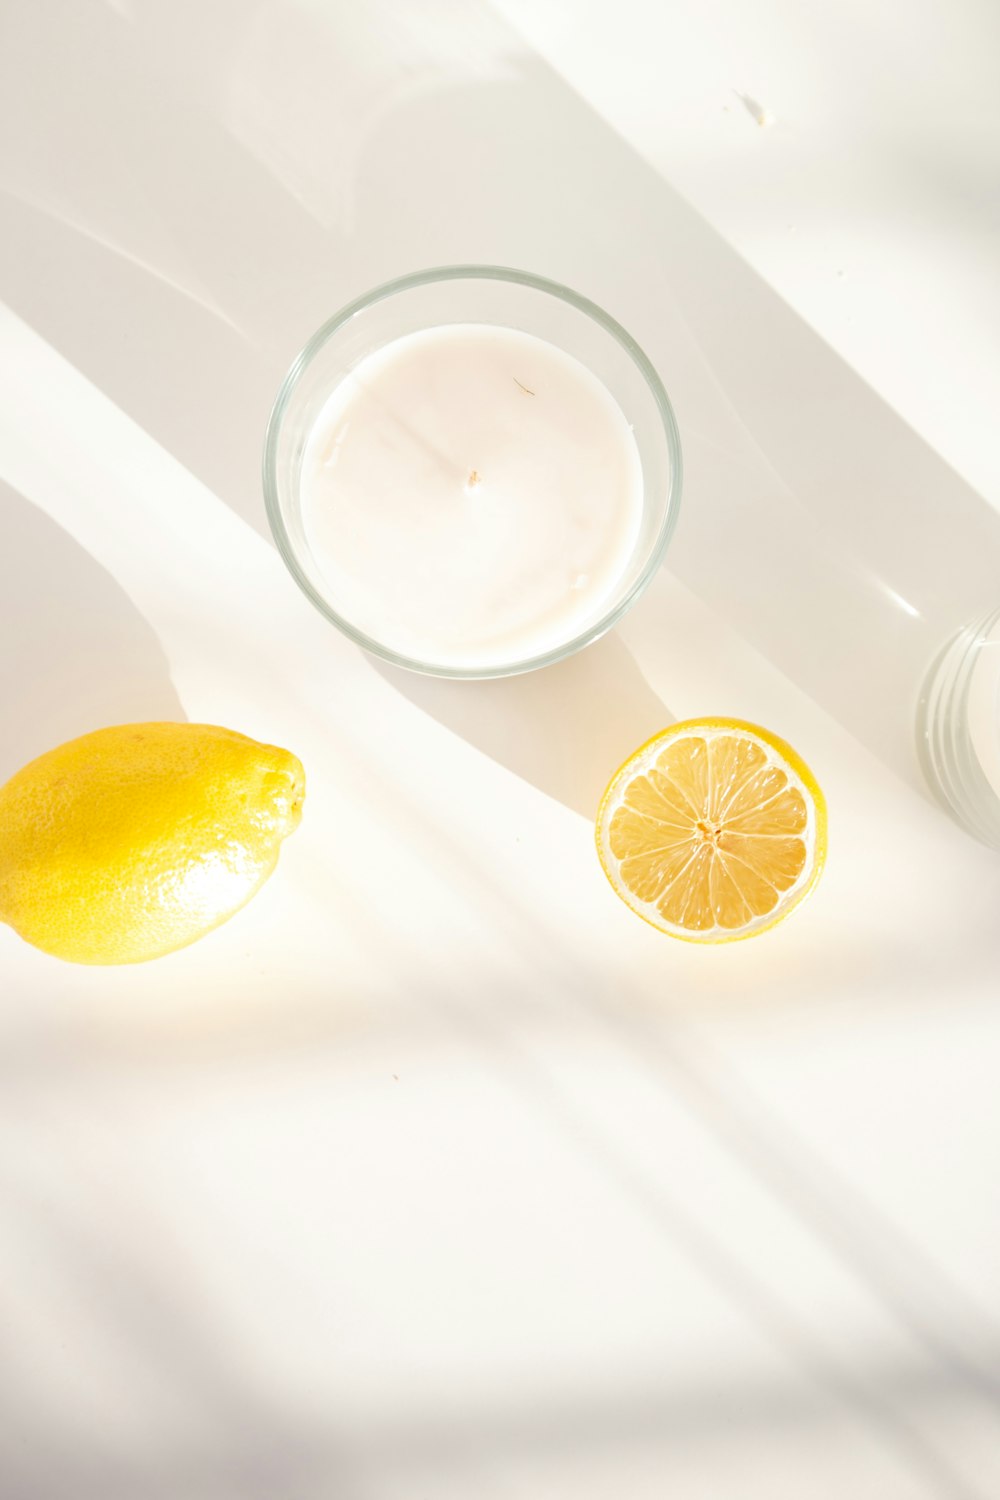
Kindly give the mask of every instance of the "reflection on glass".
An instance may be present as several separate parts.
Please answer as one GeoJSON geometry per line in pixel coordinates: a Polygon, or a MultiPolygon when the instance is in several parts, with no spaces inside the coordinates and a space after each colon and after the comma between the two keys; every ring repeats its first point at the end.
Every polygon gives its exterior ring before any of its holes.
{"type": "Polygon", "coordinates": [[[984,842],[1000,849],[1000,607],[963,629],[946,645],[934,664],[925,683],[918,714],[918,747],[926,777],[941,801],[966,828],[984,842]]]}

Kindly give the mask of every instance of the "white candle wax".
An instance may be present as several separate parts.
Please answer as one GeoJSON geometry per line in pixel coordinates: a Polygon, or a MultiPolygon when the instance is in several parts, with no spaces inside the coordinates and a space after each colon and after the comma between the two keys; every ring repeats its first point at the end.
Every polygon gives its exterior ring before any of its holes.
{"type": "Polygon", "coordinates": [[[528,659],[570,641],[601,617],[626,569],[638,538],[642,505],[642,466],[633,433],[608,389],[578,361],[539,337],[506,328],[477,324],[445,326],[404,336],[365,358],[333,392],[311,430],[303,456],[300,484],[304,532],[329,598],[346,621],[404,657],[474,671],[528,659]]]}

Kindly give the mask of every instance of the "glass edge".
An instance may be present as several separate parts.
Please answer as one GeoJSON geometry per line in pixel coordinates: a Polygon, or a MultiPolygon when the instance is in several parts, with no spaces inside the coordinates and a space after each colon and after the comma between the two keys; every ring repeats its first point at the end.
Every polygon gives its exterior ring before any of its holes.
{"type": "Polygon", "coordinates": [[[596,303],[558,282],[509,267],[473,264],[429,268],[383,283],[345,305],[315,331],[290,365],[279,387],[266,425],[262,456],[262,481],[267,519],[282,560],[302,592],[326,619],[366,652],[394,666],[423,675],[452,680],[488,680],[520,675],[557,664],[598,640],[616,626],[641,597],[659,569],[678,521],[683,474],[683,458],[678,426],[665,386],[645,352],[628,331],[596,303]],[[670,478],[663,521],[642,571],[622,600],[585,631],[549,652],[516,662],[482,669],[454,668],[406,657],[377,642],[337,613],[305,576],[299,564],[284,522],[274,478],[278,435],[282,418],[298,379],[325,343],[356,314],[400,292],[446,280],[502,280],[557,296],[599,324],[622,346],[642,375],[657,407],[670,456],[670,478]]]}
{"type": "Polygon", "coordinates": [[[1000,607],[994,607],[988,614],[960,627],[936,653],[919,689],[916,722],[917,755],[922,773],[937,803],[970,835],[992,850],[1000,849],[1000,824],[991,805],[984,810],[979,801],[983,786],[989,792],[989,783],[981,772],[966,722],[976,652],[992,629],[1000,622],[1000,607]],[[944,669],[952,653],[965,637],[963,653],[945,678],[944,669]]]}

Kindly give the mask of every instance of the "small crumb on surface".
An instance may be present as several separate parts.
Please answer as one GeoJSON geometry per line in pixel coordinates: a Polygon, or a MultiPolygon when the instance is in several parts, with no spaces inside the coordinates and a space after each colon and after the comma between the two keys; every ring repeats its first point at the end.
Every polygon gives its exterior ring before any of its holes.
{"type": "Polygon", "coordinates": [[[735,95],[760,128],[766,128],[774,123],[774,117],[768,109],[751,96],[734,90],[735,95]]]}

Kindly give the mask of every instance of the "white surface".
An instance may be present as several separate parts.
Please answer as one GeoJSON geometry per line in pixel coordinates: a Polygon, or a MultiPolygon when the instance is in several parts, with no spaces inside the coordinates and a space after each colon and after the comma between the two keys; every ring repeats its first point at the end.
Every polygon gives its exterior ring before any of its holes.
{"type": "Polygon", "coordinates": [[[485,5],[85,4],[21,4],[3,15],[0,444],[3,502],[0,772],[98,722],[187,714],[289,744],[310,777],[306,814],[273,880],[247,911],[199,946],[137,971],[61,967],[0,931],[2,1487],[5,1498],[399,1500],[551,1496],[766,1500],[990,1500],[999,1490],[997,858],[969,841],[921,793],[912,751],[913,698],[927,661],[955,626],[991,607],[1000,575],[1000,518],[940,457],[987,490],[996,461],[979,304],[998,118],[989,67],[996,13],[929,2],[914,23],[923,61],[897,67],[897,7],[816,12],[769,0],[735,25],[733,8],[669,7],[670,29],[631,3],[592,15],[539,3],[529,40],[485,5]],[[605,304],[647,346],[677,405],[689,476],[671,563],[620,631],[558,670],[493,685],[429,682],[377,669],[311,611],[262,535],[258,440],[287,359],[331,310],[386,275],[462,258],[509,262],[561,278],[605,304]],[[712,952],[671,943],[634,920],[605,888],[586,815],[616,762],[669,717],[712,710],[755,719],[788,737],[814,766],[831,803],[831,860],[816,897],[772,936],[712,952]],[[806,238],[804,204],[833,218],[873,265],[908,264],[893,293],[859,300],[853,370],[824,341],[843,302],[806,238]],[[787,175],[755,195],[793,97],[810,119],[795,158],[797,248],[764,264],[762,242],[785,243],[787,175]],[[898,175],[881,143],[894,125],[910,159],[906,198],[925,216],[886,243],[898,175]],[[722,127],[676,126],[711,74],[722,127]],[[930,97],[955,170],[932,170],[923,134],[930,97]],[[719,233],[676,192],[699,182],[719,233]],[[735,87],[775,114],[763,128],[729,95],[735,87]],[[846,63],[857,127],[843,130],[846,63]],[[929,251],[919,223],[947,226],[929,251]]]}
{"type": "Polygon", "coordinates": [[[1000,47],[1000,9],[990,0],[929,1],[904,8],[894,0],[852,0],[834,7],[821,0],[714,0],[704,5],[654,5],[644,1],[497,0],[497,7],[570,83],[664,175],[849,363],[971,483],[1000,505],[1000,451],[986,440],[1000,402],[1000,280],[997,276],[1000,138],[994,71],[1000,47]]]}
{"type": "Polygon", "coordinates": [[[464,324],[409,334],[366,356],[329,397],[307,439],[299,482],[303,531],[331,607],[374,642],[411,660],[475,672],[539,658],[595,628],[629,589],[627,571],[638,546],[643,514],[643,469],[637,442],[621,408],[597,375],[552,343],[516,329],[464,324]]]}

